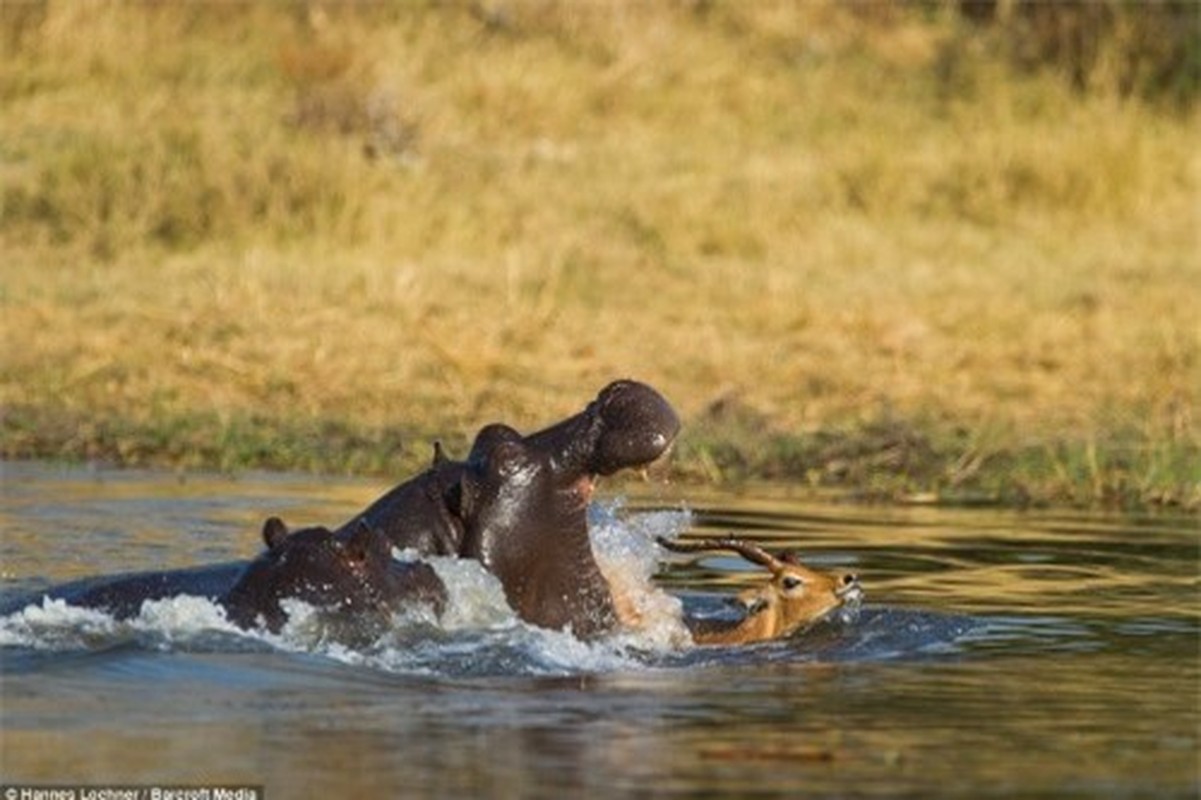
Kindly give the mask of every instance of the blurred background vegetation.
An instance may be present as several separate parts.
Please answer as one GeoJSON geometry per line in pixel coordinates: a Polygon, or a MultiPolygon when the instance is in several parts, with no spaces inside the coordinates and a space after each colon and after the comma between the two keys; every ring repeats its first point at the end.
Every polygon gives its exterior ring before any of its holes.
{"type": "Polygon", "coordinates": [[[426,462],[433,437],[461,453],[477,427],[499,418],[527,430],[579,409],[609,379],[633,376],[658,385],[683,412],[686,428],[671,469],[679,479],[725,481],[763,478],[909,500],[1201,506],[1201,348],[1198,207],[1201,32],[1196,4],[998,0],[911,3],[757,0],[183,3],[122,0],[6,0],[0,7],[0,445],[5,455],[228,469],[261,467],[402,475],[426,462]]]}

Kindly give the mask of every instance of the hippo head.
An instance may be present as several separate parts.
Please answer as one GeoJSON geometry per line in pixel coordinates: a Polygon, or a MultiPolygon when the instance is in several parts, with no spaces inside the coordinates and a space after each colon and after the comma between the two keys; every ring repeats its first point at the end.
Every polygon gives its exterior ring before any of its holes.
{"type": "Polygon", "coordinates": [[[522,456],[542,462],[540,487],[560,493],[555,502],[581,508],[590,500],[597,476],[608,476],[623,469],[644,467],[666,454],[680,429],[680,421],[669,403],[650,386],[630,380],[619,380],[604,388],[585,409],[549,427],[524,437],[505,425],[491,424],[481,430],[466,461],[449,459],[437,442],[429,469],[395,487],[336,531],[339,537],[347,536],[365,521],[382,530],[397,547],[431,555],[463,555],[467,528],[472,526],[470,503],[464,504],[463,479],[481,477],[485,465],[499,471],[513,469],[522,456]],[[504,442],[506,446],[494,452],[495,446],[504,442]],[[524,452],[515,444],[524,444],[524,452]]]}
{"type": "Polygon", "coordinates": [[[680,421],[675,411],[665,398],[648,385],[630,380],[620,380],[607,385],[583,411],[557,424],[526,437],[527,444],[547,454],[559,487],[571,485],[598,475],[606,477],[623,469],[644,467],[662,457],[670,448],[680,429],[680,421]]]}
{"type": "Polygon", "coordinates": [[[271,517],[265,521],[262,534],[267,550],[251,563],[223,599],[229,618],[241,627],[250,628],[260,620],[271,630],[277,632],[288,619],[280,601],[293,598],[321,609],[342,612],[382,611],[388,605],[384,590],[390,585],[391,542],[385,535],[365,524],[342,538],[322,526],[290,532],[282,519],[271,517]]]}

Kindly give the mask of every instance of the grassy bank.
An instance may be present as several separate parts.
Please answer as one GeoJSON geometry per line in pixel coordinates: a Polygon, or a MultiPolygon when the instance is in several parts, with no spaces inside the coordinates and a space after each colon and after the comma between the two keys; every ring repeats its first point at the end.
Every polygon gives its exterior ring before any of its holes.
{"type": "Polygon", "coordinates": [[[1118,505],[1201,505],[1201,265],[1197,259],[1198,115],[1186,75],[1138,83],[1123,68],[1139,39],[1120,25],[1072,65],[1014,60],[1004,27],[971,25],[947,7],[770,3],[529,2],[382,5],[61,3],[5,4],[0,113],[0,447],[6,457],[71,457],[191,467],[262,467],[402,474],[423,463],[436,436],[460,451],[476,427],[500,418],[526,430],[578,409],[608,379],[628,375],[654,383],[681,409],[687,427],[673,466],[679,477],[719,482],[763,477],[848,489],[862,496],[1118,505]]]}

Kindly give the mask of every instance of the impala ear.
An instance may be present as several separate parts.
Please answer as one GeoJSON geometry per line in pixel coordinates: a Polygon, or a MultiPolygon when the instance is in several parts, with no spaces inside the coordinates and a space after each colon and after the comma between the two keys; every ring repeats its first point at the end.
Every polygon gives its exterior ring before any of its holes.
{"type": "Polygon", "coordinates": [[[799,556],[795,551],[785,551],[778,555],[779,560],[784,563],[797,566],[804,566],[804,565],[799,556]]]}
{"type": "Polygon", "coordinates": [[[285,523],[279,517],[273,516],[265,520],[262,532],[263,539],[268,549],[273,549],[282,543],[289,536],[289,531],[285,523]]]}

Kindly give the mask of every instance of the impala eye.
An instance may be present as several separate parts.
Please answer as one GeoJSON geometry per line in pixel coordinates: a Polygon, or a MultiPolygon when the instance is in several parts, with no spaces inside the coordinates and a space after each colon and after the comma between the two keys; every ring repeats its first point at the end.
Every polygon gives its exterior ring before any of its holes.
{"type": "Polygon", "coordinates": [[[804,581],[797,577],[789,575],[791,576],[785,576],[782,580],[782,585],[785,590],[793,590],[803,585],[804,581]]]}

